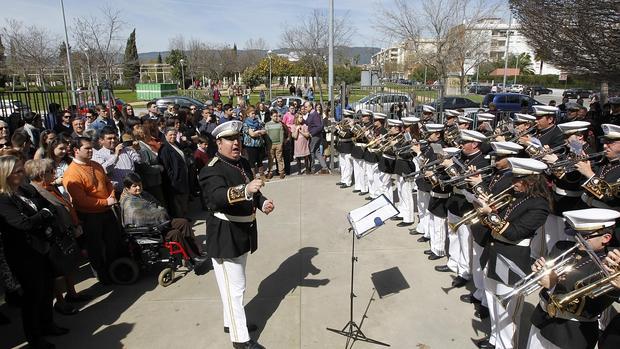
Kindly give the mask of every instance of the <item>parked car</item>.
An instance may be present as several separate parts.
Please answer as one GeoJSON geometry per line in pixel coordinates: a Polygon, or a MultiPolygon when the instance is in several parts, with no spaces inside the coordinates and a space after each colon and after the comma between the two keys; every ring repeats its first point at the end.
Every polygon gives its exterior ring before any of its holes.
{"type": "Polygon", "coordinates": [[[571,99],[575,99],[586,98],[590,96],[593,92],[594,91],[586,89],[580,88],[570,88],[572,89],[568,89],[563,92],[562,96],[571,99]]]}
{"type": "MultiPolygon", "coordinates": [[[[462,109],[466,113],[473,112],[477,112],[480,107],[479,103],[477,103],[467,98],[459,96],[444,96],[440,101],[436,100],[427,104],[433,107],[437,110],[442,109],[444,110],[449,109],[462,109]]],[[[415,112],[422,112],[422,105],[420,104],[415,107],[415,112]]]]}
{"type": "Polygon", "coordinates": [[[277,100],[281,98],[284,102],[284,106],[289,106],[293,104],[293,101],[297,101],[300,106],[306,101],[306,99],[296,96],[275,96],[270,104],[270,110],[274,109],[276,105],[277,101],[277,100]]]}
{"type": "Polygon", "coordinates": [[[481,95],[485,95],[489,93],[491,93],[491,86],[477,85],[479,86],[473,85],[475,86],[470,87],[468,91],[470,93],[478,94],[481,95]]]}
{"type": "Polygon", "coordinates": [[[401,103],[407,110],[411,110],[413,104],[413,100],[409,95],[402,93],[378,93],[380,94],[375,94],[364,97],[354,104],[354,110],[357,111],[365,109],[388,114],[394,104],[401,103]]]}
{"type": "Polygon", "coordinates": [[[524,85],[518,84],[512,84],[508,90],[508,92],[517,93],[523,93],[524,91],[524,85]]]}
{"type": "Polygon", "coordinates": [[[155,102],[159,110],[163,113],[167,108],[168,104],[177,104],[181,107],[189,108],[191,106],[196,106],[200,111],[206,107],[204,103],[200,101],[190,97],[184,96],[166,96],[164,97],[158,98],[151,100],[155,102]]]}
{"type": "Polygon", "coordinates": [[[482,106],[486,108],[488,107],[489,103],[493,102],[496,106],[498,110],[502,111],[517,112],[521,111],[523,103],[527,102],[528,108],[528,112],[532,112],[533,110],[532,106],[537,105],[544,105],[529,96],[521,94],[511,93],[492,93],[486,95],[483,100],[482,106]]]}
{"type": "Polygon", "coordinates": [[[546,88],[543,86],[529,86],[527,87],[526,87],[523,93],[529,95],[533,93],[533,95],[550,94],[553,92],[551,89],[546,88]]]}

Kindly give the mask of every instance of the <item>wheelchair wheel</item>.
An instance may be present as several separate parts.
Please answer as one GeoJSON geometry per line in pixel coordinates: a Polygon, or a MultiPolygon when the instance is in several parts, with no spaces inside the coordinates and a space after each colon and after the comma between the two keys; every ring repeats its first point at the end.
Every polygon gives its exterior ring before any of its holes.
{"type": "Polygon", "coordinates": [[[158,282],[160,286],[166,287],[172,284],[174,280],[175,272],[176,271],[172,268],[168,267],[169,268],[164,268],[160,273],[158,277],[158,282]]]}
{"type": "Polygon", "coordinates": [[[123,285],[127,285],[135,283],[138,278],[139,274],[139,269],[137,263],[132,259],[127,257],[123,257],[114,261],[110,266],[109,274],[113,282],[117,284],[123,285]]]}

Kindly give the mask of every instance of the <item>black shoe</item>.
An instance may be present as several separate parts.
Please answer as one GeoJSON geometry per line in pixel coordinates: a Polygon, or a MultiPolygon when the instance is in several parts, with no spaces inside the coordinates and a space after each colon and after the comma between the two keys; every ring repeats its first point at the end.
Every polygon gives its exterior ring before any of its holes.
{"type": "Polygon", "coordinates": [[[421,235],[422,233],[416,230],[418,229],[416,228],[412,229],[410,229],[409,232],[410,235],[421,235]]]}
{"type": "Polygon", "coordinates": [[[233,342],[233,348],[236,349],[264,349],[266,348],[253,340],[249,340],[248,342],[243,343],[233,342]]]}
{"type": "Polygon", "coordinates": [[[430,241],[430,238],[428,238],[423,236],[419,238],[416,240],[419,242],[426,242],[430,241]]]}
{"type": "Polygon", "coordinates": [[[340,184],[340,188],[342,189],[345,189],[351,187],[351,185],[342,184],[341,186],[340,184]]]}
{"type": "Polygon", "coordinates": [[[368,192],[359,192],[359,195],[362,196],[368,195],[368,192]]]}
{"type": "Polygon", "coordinates": [[[389,219],[395,221],[399,221],[403,220],[403,217],[395,216],[389,219]]]}
{"type": "Polygon", "coordinates": [[[441,265],[439,266],[435,266],[434,269],[439,272],[452,272],[452,270],[446,265],[441,265]]]}
{"type": "MultiPolygon", "coordinates": [[[[248,333],[249,332],[254,332],[258,329],[257,325],[253,324],[247,324],[248,333]]],[[[224,331],[225,333],[229,333],[229,327],[224,327],[224,331]]]]}
{"type": "Polygon", "coordinates": [[[345,184],[346,183],[341,182],[337,182],[336,184],[337,186],[341,186],[345,184]]]}
{"type": "Polygon", "coordinates": [[[373,198],[369,196],[364,199],[368,201],[374,200],[373,199],[373,198]]]}
{"type": "Polygon", "coordinates": [[[437,260],[443,258],[442,256],[439,256],[433,253],[427,257],[429,258],[427,259],[432,260],[437,260]]]}
{"type": "Polygon", "coordinates": [[[413,222],[401,222],[395,225],[398,227],[407,227],[413,225],[413,222]]]}
{"type": "Polygon", "coordinates": [[[86,303],[90,301],[94,298],[92,295],[86,294],[78,294],[75,296],[69,295],[71,294],[66,294],[64,298],[66,302],[77,303],[86,303]]]}
{"type": "Polygon", "coordinates": [[[73,305],[69,303],[55,303],[53,307],[58,313],[68,316],[77,314],[79,312],[79,308],[78,308],[73,305]]]}
{"type": "Polygon", "coordinates": [[[433,253],[429,248],[427,251],[426,249],[423,253],[426,255],[432,255],[433,253]]]}
{"type": "Polygon", "coordinates": [[[481,349],[494,349],[495,347],[495,346],[490,344],[488,338],[483,338],[485,339],[477,340],[472,340],[477,347],[481,349]]]}
{"type": "Polygon", "coordinates": [[[458,288],[465,286],[467,283],[469,281],[459,276],[457,276],[452,282],[452,286],[458,288]]]}
{"type": "Polygon", "coordinates": [[[43,331],[43,335],[46,336],[60,336],[68,334],[70,330],[66,328],[60,327],[55,324],[51,324],[51,325],[44,329],[43,331]]]}
{"type": "Polygon", "coordinates": [[[356,189],[351,192],[356,193],[360,193],[361,191],[362,190],[358,190],[356,189]]]}
{"type": "Polygon", "coordinates": [[[201,257],[196,257],[192,258],[193,268],[195,274],[199,276],[208,273],[208,271],[212,269],[212,264],[210,258],[209,258],[205,256],[199,256],[201,257]]]}
{"type": "Polygon", "coordinates": [[[482,320],[483,319],[485,319],[489,317],[489,311],[488,307],[485,307],[481,305],[479,305],[477,310],[475,311],[474,316],[482,320]]]}
{"type": "Polygon", "coordinates": [[[479,300],[476,298],[471,294],[460,295],[460,300],[463,302],[473,304],[481,304],[481,300],[479,300]]]}
{"type": "Polygon", "coordinates": [[[205,256],[202,255],[194,257],[191,258],[192,262],[195,266],[199,265],[205,262],[210,259],[208,256],[205,256]]]}

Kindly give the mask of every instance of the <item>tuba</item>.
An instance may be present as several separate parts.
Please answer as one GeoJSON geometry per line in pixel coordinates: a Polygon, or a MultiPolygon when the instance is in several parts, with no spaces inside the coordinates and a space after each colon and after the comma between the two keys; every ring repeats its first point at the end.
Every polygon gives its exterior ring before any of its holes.
{"type": "MultiPolygon", "coordinates": [[[[514,185],[512,185],[496,195],[490,196],[486,204],[496,210],[500,210],[499,209],[509,205],[515,198],[508,192],[514,189],[514,185]]],[[[464,214],[464,216],[458,222],[454,223],[448,223],[448,227],[455,233],[461,225],[466,224],[474,224],[483,221],[487,216],[481,212],[479,208],[476,208],[464,214]]]]}

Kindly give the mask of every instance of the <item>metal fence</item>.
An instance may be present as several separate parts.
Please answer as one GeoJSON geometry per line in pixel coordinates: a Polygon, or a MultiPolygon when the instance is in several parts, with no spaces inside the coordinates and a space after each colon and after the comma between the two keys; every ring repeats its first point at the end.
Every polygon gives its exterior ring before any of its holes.
{"type": "Polygon", "coordinates": [[[35,92],[27,91],[17,91],[15,92],[4,92],[0,93],[0,117],[5,118],[15,111],[24,111],[28,110],[40,114],[47,114],[49,109],[50,104],[54,103],[65,107],[71,104],[71,98],[69,93],[65,91],[39,91],[35,92]]]}

